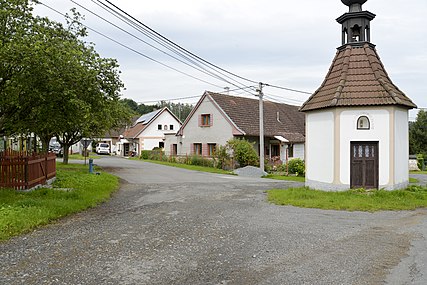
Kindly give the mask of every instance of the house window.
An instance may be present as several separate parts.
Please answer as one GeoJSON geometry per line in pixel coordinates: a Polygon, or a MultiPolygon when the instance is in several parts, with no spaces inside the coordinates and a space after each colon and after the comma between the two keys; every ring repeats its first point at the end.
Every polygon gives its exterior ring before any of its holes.
{"type": "Polygon", "coordinates": [[[276,144],[272,144],[274,145],[271,145],[271,155],[272,157],[279,156],[280,156],[280,145],[276,144]]]}
{"type": "Polygon", "coordinates": [[[202,144],[200,143],[194,143],[193,146],[193,154],[198,155],[200,155],[201,157],[202,153],[202,144]]]}
{"type": "Polygon", "coordinates": [[[164,147],[164,142],[159,142],[159,148],[163,149],[164,147]]]}
{"type": "Polygon", "coordinates": [[[174,125],[170,125],[169,128],[170,130],[174,130],[174,125]]]}
{"type": "Polygon", "coordinates": [[[164,125],[164,130],[168,130],[168,126],[166,125],[164,125]]]}
{"type": "Polygon", "coordinates": [[[357,129],[360,130],[369,130],[370,128],[370,122],[367,116],[362,116],[358,118],[357,123],[357,129]]]}
{"type": "Polygon", "coordinates": [[[158,130],[162,130],[162,125],[160,124],[158,124],[158,130]]]}
{"type": "Polygon", "coordinates": [[[216,144],[214,143],[209,143],[208,146],[208,151],[207,155],[210,156],[214,156],[216,151],[216,144]]]}
{"type": "Polygon", "coordinates": [[[288,146],[288,150],[287,148],[288,152],[288,157],[290,157],[290,158],[294,157],[294,148],[292,144],[291,144],[289,145],[288,146]]]}
{"type": "Polygon", "coordinates": [[[211,115],[209,114],[202,114],[201,117],[200,126],[207,127],[207,126],[211,126],[211,115]]]}

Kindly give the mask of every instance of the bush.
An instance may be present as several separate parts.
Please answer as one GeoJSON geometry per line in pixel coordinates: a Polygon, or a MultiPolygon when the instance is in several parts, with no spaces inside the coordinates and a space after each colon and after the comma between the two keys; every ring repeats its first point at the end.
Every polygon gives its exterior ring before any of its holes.
{"type": "Polygon", "coordinates": [[[151,154],[151,150],[142,150],[141,152],[140,159],[149,159],[149,158],[151,154]]]}
{"type": "Polygon", "coordinates": [[[227,166],[230,162],[230,157],[229,155],[226,147],[221,145],[217,147],[216,150],[214,157],[216,165],[215,166],[220,169],[226,169],[227,166]]]}
{"type": "Polygon", "coordinates": [[[425,169],[425,163],[424,158],[425,158],[423,154],[418,154],[417,157],[417,165],[420,170],[424,171],[425,169]]]}
{"type": "Polygon", "coordinates": [[[213,167],[213,161],[209,159],[206,159],[202,157],[197,155],[192,155],[190,159],[187,164],[201,166],[213,167]]]}
{"type": "Polygon", "coordinates": [[[232,139],[227,142],[227,147],[231,148],[233,151],[233,155],[236,161],[239,163],[240,167],[244,167],[249,165],[254,166],[258,166],[259,164],[259,159],[257,154],[254,148],[254,143],[250,143],[250,142],[244,139],[232,139]]]}
{"type": "Polygon", "coordinates": [[[305,174],[305,165],[304,161],[298,158],[297,158],[290,160],[288,163],[288,169],[289,173],[294,174],[295,174],[298,176],[304,176],[305,174]]]}

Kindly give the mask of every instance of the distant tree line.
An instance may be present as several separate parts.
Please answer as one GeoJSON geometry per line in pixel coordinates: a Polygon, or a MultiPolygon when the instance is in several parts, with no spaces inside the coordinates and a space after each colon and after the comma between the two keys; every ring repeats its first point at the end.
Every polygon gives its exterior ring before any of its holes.
{"type": "Polygon", "coordinates": [[[409,127],[409,140],[410,154],[422,154],[426,160],[427,156],[427,111],[423,110],[420,110],[417,115],[416,122],[410,122],[409,127]]]}
{"type": "Polygon", "coordinates": [[[152,105],[146,105],[141,103],[139,104],[131,99],[125,98],[120,101],[131,109],[135,113],[141,115],[166,107],[183,123],[192,110],[194,106],[190,104],[186,103],[175,103],[164,101],[160,101],[156,104],[152,105]]]}
{"type": "Polygon", "coordinates": [[[64,149],[64,163],[68,163],[68,148],[85,137],[94,137],[102,135],[108,130],[119,127],[127,123],[132,115],[127,106],[120,101],[120,94],[123,84],[119,77],[118,63],[115,59],[103,58],[95,51],[94,45],[83,40],[87,35],[86,28],[81,24],[82,16],[72,9],[65,25],[32,14],[33,5],[38,1],[28,0],[0,1],[0,134],[5,135],[13,135],[28,136],[34,133],[42,142],[44,151],[48,150],[50,139],[55,136],[64,149]]]}

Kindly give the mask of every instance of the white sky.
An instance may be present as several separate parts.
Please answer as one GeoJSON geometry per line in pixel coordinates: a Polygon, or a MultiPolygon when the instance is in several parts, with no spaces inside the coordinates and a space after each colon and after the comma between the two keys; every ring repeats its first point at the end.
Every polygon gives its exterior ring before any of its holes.
{"type": "MultiPolygon", "coordinates": [[[[265,1],[245,0],[159,0],[153,1],[109,0],[159,33],[199,56],[234,73],[252,80],[310,92],[314,92],[320,86],[341,43],[340,25],[334,20],[349,9],[338,0],[308,0],[294,1],[272,0],[265,1]]],[[[427,0],[369,0],[362,7],[378,16],[371,22],[371,42],[377,46],[377,50],[386,69],[393,82],[420,107],[427,107],[427,30],[427,0]]],[[[225,90],[196,80],[166,68],[149,60],[89,31],[88,41],[94,42],[97,50],[102,56],[116,58],[119,62],[125,89],[122,96],[142,103],[192,96],[201,96],[205,90],[220,92],[225,90]]],[[[85,24],[144,54],[180,70],[221,87],[234,87],[186,67],[120,31],[68,0],[39,0],[43,3],[64,13],[74,6],[86,17],[85,24]]],[[[309,95],[265,87],[264,92],[282,102],[300,105],[309,95]]],[[[123,28],[143,39],[148,39],[112,17],[90,0],[73,0],[84,7],[117,23],[123,28]]],[[[63,21],[60,15],[41,6],[35,9],[37,14],[59,21],[63,21]]],[[[191,98],[182,102],[195,103],[199,98],[191,98]]],[[[247,85],[254,84],[238,80],[247,85]]],[[[410,116],[415,116],[413,111],[410,116]]]]}

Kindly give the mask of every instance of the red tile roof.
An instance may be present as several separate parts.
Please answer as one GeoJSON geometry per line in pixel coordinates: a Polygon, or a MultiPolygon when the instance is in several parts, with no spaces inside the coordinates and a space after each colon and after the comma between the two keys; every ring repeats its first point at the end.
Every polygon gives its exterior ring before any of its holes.
{"type": "MultiPolygon", "coordinates": [[[[305,115],[298,111],[298,106],[290,105],[267,101],[264,101],[264,133],[266,137],[282,136],[291,142],[305,142],[305,115]]],[[[246,136],[259,136],[259,100],[215,93],[206,91],[205,95],[210,97],[246,136]]]]}
{"type": "Polygon", "coordinates": [[[399,105],[410,108],[415,108],[416,106],[407,96],[394,85],[386,72],[384,67],[375,49],[374,45],[366,43],[362,46],[348,45],[343,48],[338,50],[327,75],[324,81],[317,91],[304,103],[300,109],[302,112],[313,110],[332,107],[345,106],[399,105]]]}

